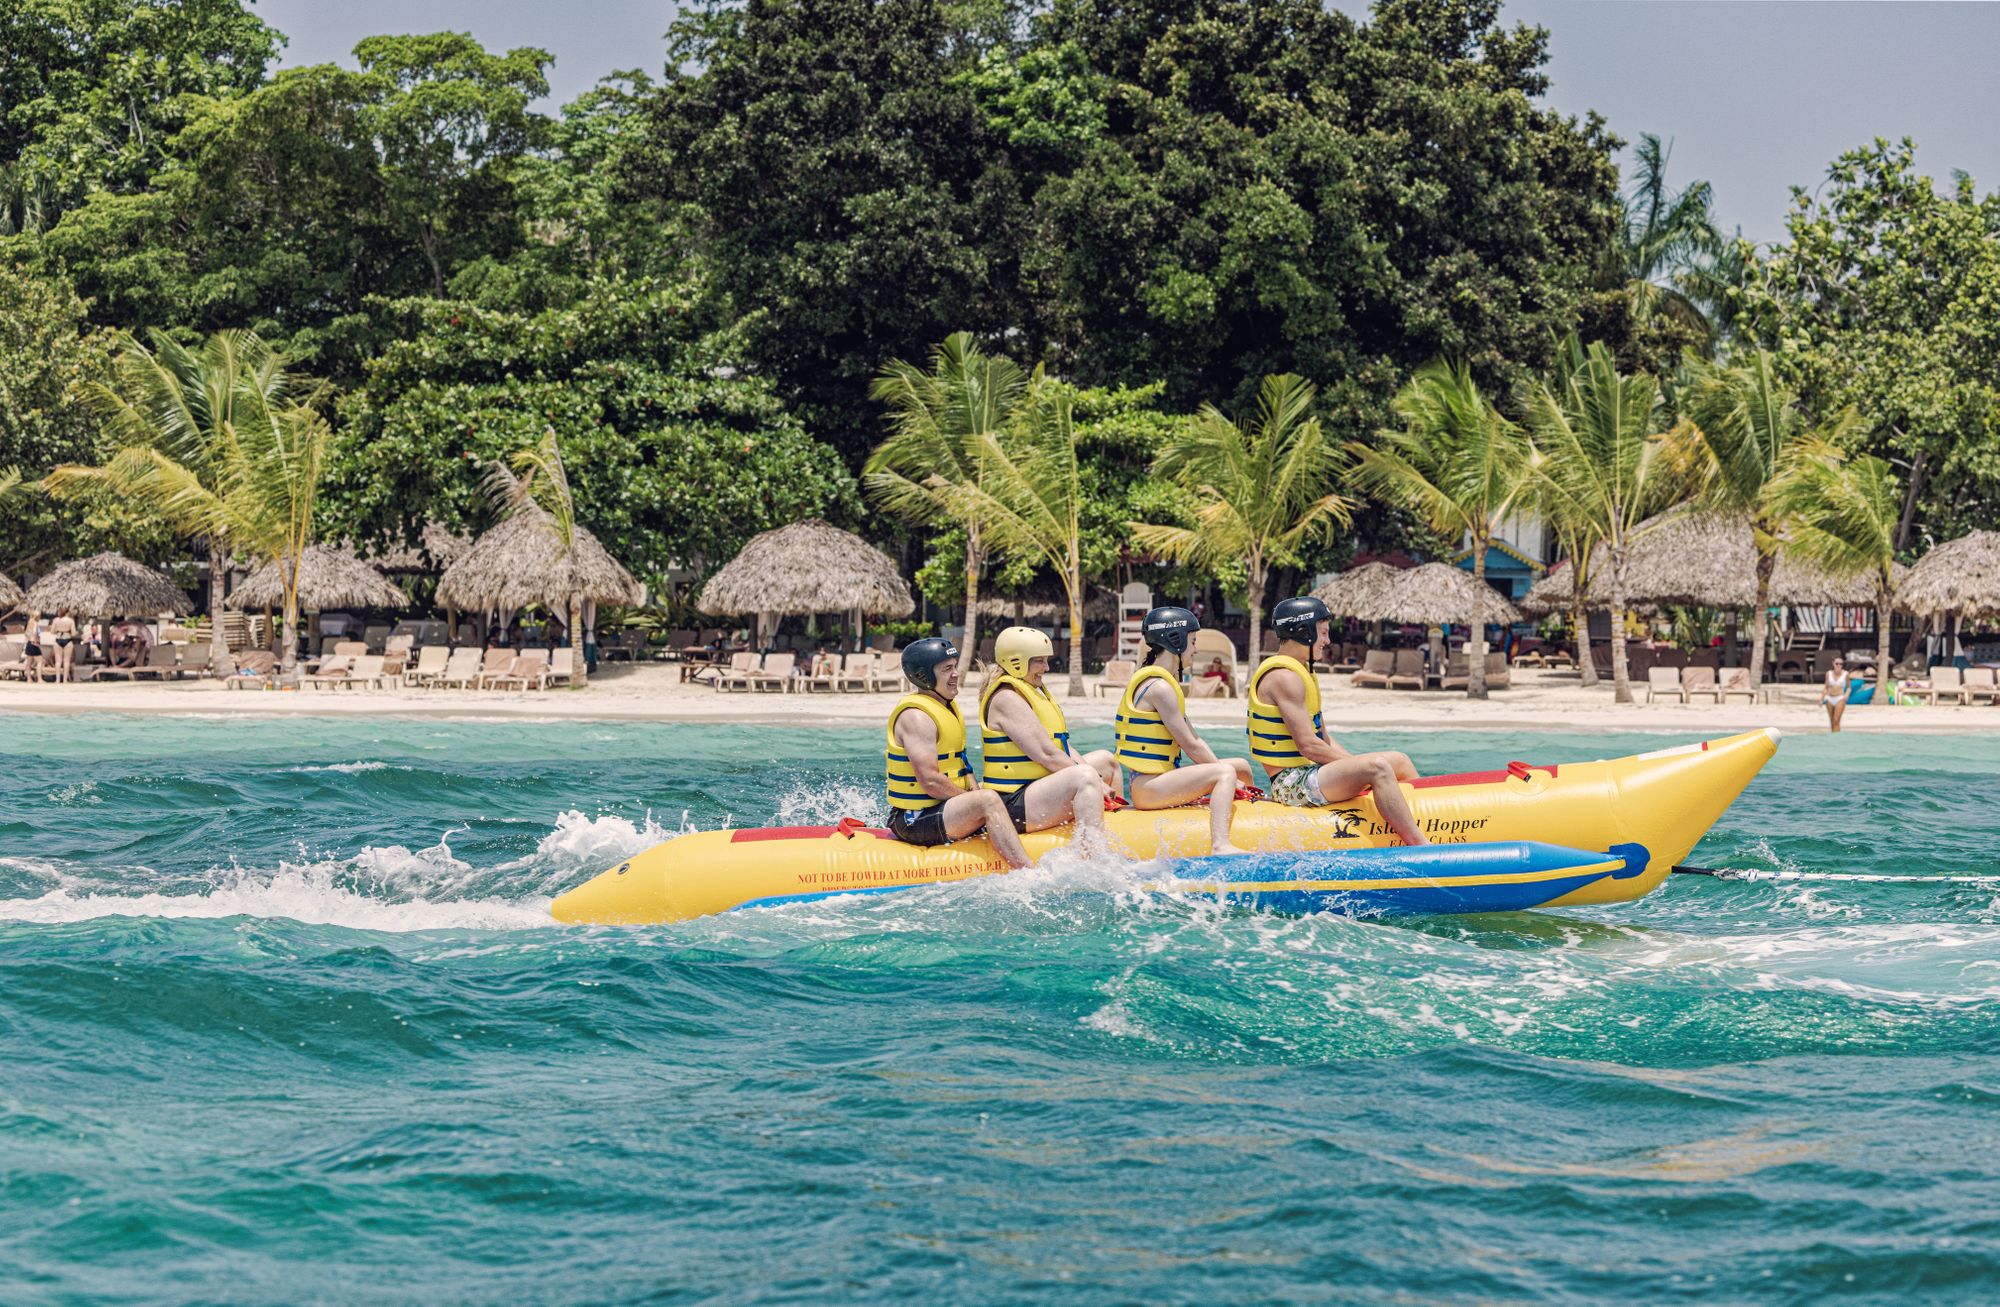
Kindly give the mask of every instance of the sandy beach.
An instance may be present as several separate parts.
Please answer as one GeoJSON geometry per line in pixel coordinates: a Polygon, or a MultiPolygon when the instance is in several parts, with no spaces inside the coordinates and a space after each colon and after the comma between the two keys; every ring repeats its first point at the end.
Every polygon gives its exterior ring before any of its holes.
{"type": "MultiPolygon", "coordinates": [[[[617,664],[600,671],[586,688],[525,692],[415,689],[269,691],[228,689],[213,681],[58,685],[0,682],[0,712],[339,716],[362,715],[449,718],[735,722],[805,727],[878,725],[897,696],[892,693],[722,693],[680,681],[676,664],[617,664]]],[[[1513,686],[1480,703],[1456,694],[1350,689],[1346,674],[1321,674],[1327,712],[1337,730],[1388,729],[1654,731],[1687,736],[1715,735],[1770,725],[1792,732],[1825,732],[1827,722],[1811,685],[1783,685],[1778,703],[1614,704],[1609,683],[1586,689],[1574,673],[1516,669],[1513,686]]],[[[1843,726],[1849,732],[2000,733],[2000,710],[1991,705],[1850,707],[1843,726]]],[[[1241,727],[1244,703],[1229,699],[1190,701],[1190,717],[1205,730],[1221,733],[1241,727]]],[[[1118,698],[1095,694],[1092,676],[1085,697],[1062,701],[1073,723],[1108,727],[1118,698]]],[[[959,700],[969,719],[976,711],[976,694],[969,688],[959,700]]]]}

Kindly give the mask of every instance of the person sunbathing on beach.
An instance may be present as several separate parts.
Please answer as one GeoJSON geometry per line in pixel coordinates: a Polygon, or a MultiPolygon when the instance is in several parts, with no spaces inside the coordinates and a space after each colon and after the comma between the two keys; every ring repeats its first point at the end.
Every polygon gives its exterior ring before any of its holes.
{"type": "Polygon", "coordinates": [[[1406,754],[1390,751],[1353,754],[1338,744],[1323,723],[1318,682],[1309,669],[1310,661],[1328,657],[1326,625],[1330,616],[1325,604],[1313,597],[1282,600],[1272,611],[1272,625],[1281,639],[1277,653],[1263,661],[1249,679],[1246,691],[1250,751],[1271,779],[1271,798],[1294,807],[1321,807],[1343,802],[1372,789],[1378,813],[1407,846],[1430,843],[1418,827],[1399,783],[1420,775],[1406,754]]]}
{"type": "Polygon", "coordinates": [[[1213,855],[1243,852],[1230,839],[1234,800],[1239,787],[1249,786],[1254,779],[1247,759],[1219,759],[1185,717],[1185,697],[1179,679],[1180,663],[1199,624],[1190,609],[1163,606],[1148,612],[1142,622],[1142,636],[1149,649],[1145,663],[1128,682],[1116,714],[1114,754],[1129,773],[1131,802],[1135,809],[1158,810],[1208,800],[1213,855]]]}
{"type": "Polygon", "coordinates": [[[1026,867],[1030,861],[1010,821],[1004,800],[995,791],[979,789],[967,759],[966,729],[955,700],[959,687],[959,652],[947,639],[932,637],[915,641],[902,652],[903,675],[918,689],[895,704],[887,721],[886,770],[890,833],[901,842],[926,848],[984,832],[1010,868],[1026,867]]]}

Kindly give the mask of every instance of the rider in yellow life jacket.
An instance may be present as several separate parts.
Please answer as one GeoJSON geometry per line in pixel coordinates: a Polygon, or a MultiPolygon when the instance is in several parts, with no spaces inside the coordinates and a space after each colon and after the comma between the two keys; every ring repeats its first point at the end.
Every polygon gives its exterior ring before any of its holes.
{"type": "Polygon", "coordinates": [[[1133,808],[1151,810],[1180,806],[1208,797],[1212,854],[1242,853],[1229,839],[1236,788],[1252,784],[1251,764],[1241,758],[1219,759],[1187,721],[1180,675],[1189,640],[1200,627],[1199,618],[1183,607],[1159,607],[1146,613],[1141,630],[1148,649],[1145,663],[1127,684],[1116,715],[1114,756],[1131,775],[1130,797],[1133,808]]]}
{"type": "Polygon", "coordinates": [[[959,652],[948,640],[934,637],[914,641],[902,654],[903,675],[919,690],[899,700],[888,717],[885,748],[887,797],[891,810],[888,829],[897,839],[918,846],[940,845],[985,831],[991,843],[1011,867],[1025,867],[1031,862],[1009,820],[1002,797],[979,787],[967,760],[966,730],[955,700],[960,685],[959,652]]]}
{"type": "Polygon", "coordinates": [[[1015,829],[1023,834],[1074,821],[1080,834],[1102,833],[1104,801],[1117,770],[1107,750],[1082,756],[1071,745],[1065,716],[1044,683],[1054,649],[1049,636],[1032,628],[1014,626],[1001,632],[995,642],[996,671],[982,691],[979,712],[985,785],[1003,796],[1015,829]]]}
{"type": "Polygon", "coordinates": [[[1342,802],[1372,789],[1378,812],[1407,846],[1430,843],[1417,825],[1400,782],[1416,779],[1419,774],[1406,755],[1398,752],[1351,753],[1338,744],[1323,724],[1318,683],[1310,669],[1311,661],[1328,657],[1326,625],[1331,614],[1317,598],[1297,597],[1281,601],[1272,611],[1272,625],[1280,638],[1279,650],[1255,669],[1246,687],[1250,752],[1270,776],[1272,798],[1295,807],[1320,807],[1342,802]]]}

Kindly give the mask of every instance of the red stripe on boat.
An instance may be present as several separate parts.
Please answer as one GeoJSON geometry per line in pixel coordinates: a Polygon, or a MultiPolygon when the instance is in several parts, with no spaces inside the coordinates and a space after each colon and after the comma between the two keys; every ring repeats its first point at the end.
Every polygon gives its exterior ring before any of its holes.
{"type": "MultiPolygon", "coordinates": [[[[1435,788],[1504,783],[1510,779],[1510,771],[1502,770],[1422,777],[1404,783],[1415,789],[1435,788]]],[[[1532,770],[1546,772],[1553,779],[1558,773],[1558,765],[1530,764],[1532,770]]]]}
{"type": "MultiPolygon", "coordinates": [[[[803,839],[826,839],[836,834],[836,828],[831,826],[794,826],[786,827],[737,829],[731,833],[731,843],[803,839]]],[[[886,830],[874,828],[864,828],[855,832],[872,834],[880,838],[894,838],[886,830]]]]}

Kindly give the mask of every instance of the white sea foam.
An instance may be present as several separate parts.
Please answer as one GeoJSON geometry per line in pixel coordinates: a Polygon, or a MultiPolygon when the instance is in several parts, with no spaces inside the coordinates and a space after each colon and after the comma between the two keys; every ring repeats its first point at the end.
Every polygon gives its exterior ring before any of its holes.
{"type": "Polygon", "coordinates": [[[306,765],[287,769],[295,773],[325,773],[358,774],[392,769],[402,771],[410,771],[415,769],[404,765],[391,764],[381,760],[368,760],[321,765],[306,765]]]}
{"type": "Polygon", "coordinates": [[[372,931],[401,932],[456,929],[509,930],[553,926],[546,899],[518,901],[487,899],[434,902],[418,899],[397,902],[377,899],[334,884],[331,877],[316,869],[290,868],[262,878],[248,874],[196,894],[100,894],[58,889],[34,899],[0,900],[0,921],[36,924],[65,924],[109,917],[137,917],[179,919],[278,919],[372,931]]]}

